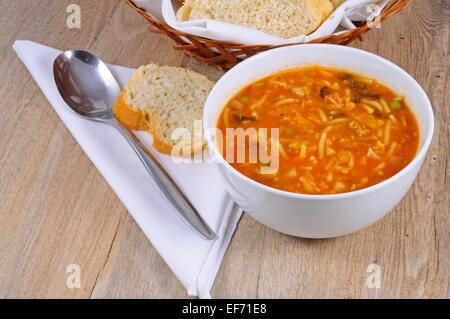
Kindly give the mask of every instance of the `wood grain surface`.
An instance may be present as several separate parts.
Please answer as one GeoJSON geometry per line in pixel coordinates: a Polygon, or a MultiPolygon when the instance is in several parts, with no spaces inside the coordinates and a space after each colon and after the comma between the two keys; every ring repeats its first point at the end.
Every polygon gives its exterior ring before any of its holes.
{"type": "MultiPolygon", "coordinates": [[[[165,64],[186,66],[217,80],[223,73],[172,49],[170,39],[148,33],[146,22],[119,0],[20,0],[14,1],[0,0],[0,72],[2,79],[0,88],[0,297],[13,298],[186,298],[186,292],[149,242],[112,191],[68,132],[11,48],[15,39],[28,39],[61,49],[81,48],[93,51],[107,62],[132,67],[136,67],[150,60],[165,64]],[[80,4],[82,17],[81,29],[66,28],[67,6],[74,2],[80,4]],[[81,267],[81,289],[70,289],[66,286],[67,268],[72,263],[81,267]]],[[[450,292],[449,132],[450,92],[450,0],[415,0],[406,11],[372,32],[354,46],[379,54],[404,68],[425,88],[433,103],[436,114],[436,132],[431,150],[418,179],[403,201],[382,221],[358,233],[338,239],[322,240],[305,240],[279,234],[259,224],[246,215],[241,220],[214,285],[212,295],[217,298],[305,298],[309,297],[330,298],[449,298],[450,292]],[[370,289],[366,284],[369,264],[377,264],[381,271],[381,289],[370,289]]]]}

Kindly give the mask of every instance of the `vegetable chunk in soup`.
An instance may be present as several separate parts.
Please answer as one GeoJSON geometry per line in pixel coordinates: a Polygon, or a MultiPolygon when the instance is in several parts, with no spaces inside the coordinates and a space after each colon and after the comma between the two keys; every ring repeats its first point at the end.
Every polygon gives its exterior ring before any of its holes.
{"type": "MultiPolygon", "coordinates": [[[[412,161],[417,151],[419,142],[419,129],[416,119],[403,98],[376,80],[338,69],[315,66],[287,70],[254,82],[243,89],[226,104],[218,120],[217,127],[223,134],[223,146],[222,154],[235,169],[255,181],[277,189],[303,194],[333,194],[349,192],[365,188],[384,181],[399,172],[412,161]],[[257,135],[263,129],[278,129],[279,137],[277,141],[269,136],[266,147],[271,148],[276,142],[279,153],[279,164],[277,170],[263,170],[266,164],[259,161],[229,161],[226,153],[230,148],[237,152],[238,146],[234,139],[226,139],[226,128],[256,129],[257,135]]],[[[247,138],[244,143],[248,148],[253,141],[247,138]]],[[[262,143],[258,136],[255,143],[262,143]]]]}

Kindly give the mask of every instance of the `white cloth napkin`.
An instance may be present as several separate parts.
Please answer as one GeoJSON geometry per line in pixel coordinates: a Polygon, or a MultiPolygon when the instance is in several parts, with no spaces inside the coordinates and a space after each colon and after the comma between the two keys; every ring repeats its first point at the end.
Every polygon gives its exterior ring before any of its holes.
{"type": "MultiPolygon", "coordinates": [[[[89,121],[77,116],[64,102],[57,91],[52,72],[53,61],[61,51],[28,41],[16,41],[13,46],[18,56],[26,66],[56,112],[85,152],[126,207],[137,223],[171,269],[186,288],[190,295],[208,299],[213,282],[242,212],[226,193],[222,185],[218,170],[214,165],[204,163],[190,164],[176,164],[167,156],[154,152],[210,226],[215,230],[219,237],[214,241],[203,240],[188,227],[178,216],[172,207],[165,199],[128,144],[115,129],[102,124],[89,121]]],[[[132,69],[111,65],[110,69],[121,85],[125,84],[132,73],[132,69]]],[[[144,142],[151,150],[149,134],[139,133],[144,142]]]]}
{"type": "Polygon", "coordinates": [[[259,44],[268,44],[277,45],[310,41],[325,36],[342,32],[342,30],[356,28],[352,21],[370,21],[379,15],[381,11],[391,0],[348,0],[338,7],[335,11],[316,31],[309,35],[301,35],[288,39],[277,37],[255,29],[221,21],[207,19],[201,20],[178,22],[176,18],[176,12],[180,5],[179,0],[133,0],[135,4],[144,9],[151,15],[159,19],[162,19],[173,28],[190,34],[217,40],[230,41],[248,45],[259,44]],[[370,6],[376,4],[376,6],[370,6]]]}

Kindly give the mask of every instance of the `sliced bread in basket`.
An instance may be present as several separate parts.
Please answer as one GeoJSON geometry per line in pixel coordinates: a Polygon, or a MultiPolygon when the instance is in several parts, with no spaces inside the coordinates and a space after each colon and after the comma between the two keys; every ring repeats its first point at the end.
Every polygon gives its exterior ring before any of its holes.
{"type": "Polygon", "coordinates": [[[177,20],[182,21],[205,19],[210,19],[222,21],[257,29],[272,35],[278,36],[284,38],[289,38],[311,33],[317,29],[331,14],[334,10],[334,7],[330,0],[250,0],[246,1],[238,0],[186,0],[177,13],[177,20]]]}

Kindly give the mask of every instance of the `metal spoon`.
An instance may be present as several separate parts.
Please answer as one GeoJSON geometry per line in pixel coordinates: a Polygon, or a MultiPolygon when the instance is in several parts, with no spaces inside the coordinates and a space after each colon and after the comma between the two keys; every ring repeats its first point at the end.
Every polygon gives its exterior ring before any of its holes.
{"type": "Polygon", "coordinates": [[[130,144],[149,173],[153,178],[165,197],[189,226],[204,239],[211,240],[216,238],[215,234],[209,227],[157,159],[146,149],[132,132],[117,121],[113,113],[114,102],[121,92],[119,85],[106,65],[94,55],[85,51],[66,51],[57,57],[54,62],[53,69],[56,85],[62,97],[69,107],[78,114],[87,119],[110,125],[117,129],[130,144]]]}

